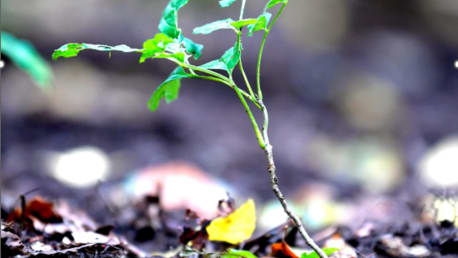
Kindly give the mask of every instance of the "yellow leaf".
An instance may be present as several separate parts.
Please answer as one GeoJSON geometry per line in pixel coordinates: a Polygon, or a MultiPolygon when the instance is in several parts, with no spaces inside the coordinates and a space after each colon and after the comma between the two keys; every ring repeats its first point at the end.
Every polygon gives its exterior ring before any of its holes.
{"type": "Polygon", "coordinates": [[[232,213],[225,217],[215,219],[206,227],[209,237],[209,241],[222,241],[227,242],[233,244],[237,244],[241,242],[250,238],[254,231],[256,226],[255,205],[254,201],[250,199],[232,213]]]}

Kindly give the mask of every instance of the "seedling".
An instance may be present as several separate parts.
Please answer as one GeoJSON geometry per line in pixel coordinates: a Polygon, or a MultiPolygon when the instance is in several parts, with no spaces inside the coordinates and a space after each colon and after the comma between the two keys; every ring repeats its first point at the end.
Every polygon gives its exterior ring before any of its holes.
{"type": "MultiPolygon", "coordinates": [[[[240,13],[238,19],[226,18],[193,29],[193,34],[209,34],[215,31],[225,29],[232,30],[236,36],[235,44],[226,51],[220,58],[201,65],[195,65],[191,63],[192,59],[197,60],[201,55],[203,45],[196,43],[184,36],[178,25],[178,10],[187,4],[189,0],[170,0],[164,11],[158,27],[160,31],[154,37],[145,41],[142,48],[138,49],[123,45],[112,46],[82,43],[68,43],[55,50],[52,56],[54,60],[60,57],[67,58],[77,56],[80,51],[88,49],[100,51],[116,51],[137,53],[141,54],[139,62],[142,63],[149,59],[165,59],[178,65],[169,76],[154,92],[148,102],[148,107],[152,112],[157,109],[162,99],[169,103],[178,97],[181,79],[194,78],[214,81],[225,85],[234,91],[248,115],[260,148],[264,151],[267,159],[268,166],[267,170],[270,176],[272,190],[280,202],[285,212],[297,226],[301,235],[309,246],[322,258],[327,256],[314,242],[307,232],[298,216],[291,210],[279,188],[272,146],[270,142],[268,133],[269,121],[269,116],[267,108],[263,101],[263,94],[261,84],[261,63],[266,40],[273,26],[288,4],[288,0],[269,0],[258,17],[254,18],[244,18],[244,12],[246,0],[240,0],[241,4],[240,13]],[[245,72],[242,60],[242,34],[245,30],[249,36],[258,31],[264,33],[260,44],[256,70],[256,85],[252,86],[245,72]],[[246,87],[242,88],[233,81],[233,73],[238,66],[246,87]],[[262,125],[258,122],[253,114],[254,111],[262,113],[263,119],[262,125]],[[269,13],[277,7],[276,15],[269,13]],[[249,106],[250,101],[253,105],[249,106]]],[[[238,0],[220,0],[219,5],[224,8],[233,5],[238,0]]]]}

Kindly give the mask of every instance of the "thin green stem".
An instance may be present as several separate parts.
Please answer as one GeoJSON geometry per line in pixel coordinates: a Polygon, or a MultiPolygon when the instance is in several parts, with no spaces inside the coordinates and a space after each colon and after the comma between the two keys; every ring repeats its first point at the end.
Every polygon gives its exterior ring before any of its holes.
{"type": "Polygon", "coordinates": [[[260,147],[262,149],[266,148],[265,147],[265,143],[263,139],[262,134],[257,123],[255,118],[249,106],[244,97],[240,91],[240,89],[234,83],[234,89],[250,119],[254,131],[260,147]]]}
{"type": "Polygon", "coordinates": [[[208,69],[202,68],[194,65],[188,64],[186,64],[185,67],[199,72],[206,73],[213,76],[221,79],[225,81],[230,82],[229,78],[219,73],[212,71],[208,69]]]}
{"type": "MultiPolygon", "coordinates": [[[[221,83],[226,85],[232,88],[233,88],[233,87],[230,82],[225,81],[218,78],[212,76],[208,76],[200,75],[197,74],[192,77],[195,78],[209,80],[221,83]]],[[[249,96],[247,93],[246,94],[249,96]]]]}
{"type": "Polygon", "coordinates": [[[243,18],[244,11],[246,2],[246,0],[242,0],[241,9],[240,13],[239,20],[242,20],[243,18]]]}
{"type": "MultiPolygon", "coordinates": [[[[196,73],[193,74],[195,78],[205,79],[214,81],[222,83],[232,88],[236,87],[235,84],[232,79],[232,75],[231,74],[229,78],[223,75],[204,68],[189,64],[182,63],[174,59],[168,59],[171,61],[182,67],[189,69],[193,72],[194,71],[205,73],[212,76],[205,76],[194,74],[196,73]]],[[[249,99],[260,109],[262,109],[261,108],[256,98],[252,96],[252,95],[241,89],[239,89],[239,90],[241,94],[249,99]]]]}
{"type": "Polygon", "coordinates": [[[177,60],[173,58],[166,58],[169,60],[173,62],[179,66],[193,70],[211,75],[229,83],[231,80],[227,77],[219,73],[212,71],[208,69],[193,65],[188,63],[184,63],[177,60]]]}
{"type": "Polygon", "coordinates": [[[263,95],[262,95],[260,79],[261,62],[265,43],[271,29],[285,8],[287,4],[288,3],[283,3],[279,10],[268,27],[264,33],[263,38],[261,42],[260,48],[258,56],[257,67],[256,78],[258,97],[258,99],[261,100],[263,99],[263,95]]]}
{"type": "MultiPolygon", "coordinates": [[[[244,70],[243,64],[242,61],[242,55],[240,55],[239,62],[239,68],[243,78],[246,86],[251,97],[250,98],[256,105],[261,111],[261,109],[259,103],[257,103],[256,96],[253,91],[250,83],[244,70]]],[[[241,33],[240,31],[237,35],[237,40],[239,48],[239,52],[242,53],[241,33]]]]}

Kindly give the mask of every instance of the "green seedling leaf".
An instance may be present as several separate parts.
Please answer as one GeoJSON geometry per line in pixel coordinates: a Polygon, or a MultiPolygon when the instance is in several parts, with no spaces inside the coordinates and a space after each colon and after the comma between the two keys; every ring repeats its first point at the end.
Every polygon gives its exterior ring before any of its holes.
{"type": "Polygon", "coordinates": [[[227,68],[226,64],[219,59],[217,59],[204,64],[199,67],[201,67],[206,69],[215,70],[227,70],[227,68]]]}
{"type": "Polygon", "coordinates": [[[200,66],[200,67],[212,70],[224,70],[231,74],[234,68],[238,63],[240,58],[240,54],[239,47],[238,43],[236,42],[234,46],[227,50],[225,52],[219,59],[211,61],[200,66]]]}
{"type": "Polygon", "coordinates": [[[239,257],[246,258],[257,258],[257,256],[250,252],[250,251],[233,249],[229,249],[226,253],[222,254],[221,258],[241,258],[239,257]]]}
{"type": "Polygon", "coordinates": [[[139,62],[142,63],[148,58],[155,58],[157,54],[162,52],[166,50],[168,44],[173,42],[174,40],[165,34],[163,33],[159,33],[154,36],[154,38],[146,40],[143,44],[142,54],[140,58],[139,62]]]}
{"type": "Polygon", "coordinates": [[[288,0],[271,0],[267,3],[266,8],[268,9],[273,7],[278,4],[287,4],[288,2],[288,0]]]}
{"type": "Polygon", "coordinates": [[[235,45],[226,51],[221,58],[221,60],[226,66],[226,70],[231,74],[234,68],[238,63],[240,58],[241,52],[240,54],[239,43],[237,42],[236,41],[235,45]]]}
{"type": "Polygon", "coordinates": [[[170,0],[170,1],[164,10],[158,27],[159,31],[163,33],[172,38],[177,39],[181,33],[181,31],[178,27],[178,10],[187,4],[189,0],[170,0]]]}
{"type": "Polygon", "coordinates": [[[257,21],[257,19],[243,19],[241,20],[240,20],[232,22],[231,23],[232,26],[239,30],[244,27],[250,25],[255,24],[257,21]]]}
{"type": "Polygon", "coordinates": [[[147,104],[150,111],[154,112],[158,107],[161,100],[165,99],[166,103],[169,103],[177,99],[179,92],[181,79],[188,78],[192,77],[192,74],[186,73],[182,67],[177,67],[169,76],[154,92],[147,104]]]}
{"type": "Polygon", "coordinates": [[[204,46],[201,44],[194,43],[191,39],[185,38],[183,38],[182,41],[184,44],[186,51],[193,56],[196,60],[201,56],[202,50],[204,46]]]}
{"type": "Polygon", "coordinates": [[[272,15],[270,13],[266,12],[265,12],[262,14],[257,18],[255,23],[253,24],[248,25],[248,36],[252,36],[254,31],[255,32],[261,30],[266,30],[272,15]]]}
{"type": "MultiPolygon", "coordinates": [[[[302,253],[301,258],[320,258],[319,256],[316,252],[313,252],[309,253],[302,253]]],[[[329,256],[330,255],[335,252],[339,250],[338,248],[324,248],[322,249],[325,254],[329,256]]]]}
{"type": "Polygon", "coordinates": [[[88,49],[99,51],[107,51],[112,52],[110,51],[131,52],[140,52],[143,50],[139,49],[131,48],[126,45],[122,45],[112,46],[96,44],[80,43],[68,43],[53,51],[52,58],[55,60],[61,57],[67,58],[74,57],[78,55],[80,51],[88,49]]]}
{"type": "Polygon", "coordinates": [[[156,58],[173,58],[178,60],[179,62],[183,63],[185,59],[185,53],[181,52],[174,53],[170,53],[162,52],[163,53],[158,53],[153,57],[156,58]]]}
{"type": "Polygon", "coordinates": [[[19,68],[26,72],[39,87],[43,89],[46,89],[50,87],[52,79],[52,72],[50,67],[47,62],[43,59],[33,46],[32,44],[27,41],[19,39],[9,33],[2,31],[1,34],[1,52],[10,58],[12,62],[16,64],[19,68]]]}
{"type": "Polygon", "coordinates": [[[220,0],[219,3],[220,6],[224,8],[227,7],[231,6],[233,3],[237,1],[238,0],[220,0]]]}
{"type": "Polygon", "coordinates": [[[209,23],[198,27],[194,28],[193,33],[196,34],[209,34],[217,30],[228,29],[234,29],[234,26],[231,25],[231,23],[236,22],[233,19],[229,18],[221,20],[220,20],[209,23]]]}

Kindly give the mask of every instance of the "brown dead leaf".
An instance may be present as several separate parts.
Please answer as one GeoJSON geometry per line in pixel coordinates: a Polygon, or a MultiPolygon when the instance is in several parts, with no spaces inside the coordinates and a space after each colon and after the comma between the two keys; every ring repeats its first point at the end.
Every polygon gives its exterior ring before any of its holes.
{"type": "Polygon", "coordinates": [[[53,203],[49,202],[38,196],[28,202],[25,207],[25,212],[20,208],[16,208],[13,212],[9,214],[7,221],[10,222],[14,221],[15,222],[21,222],[25,219],[30,219],[34,218],[39,220],[44,223],[62,223],[62,217],[54,211],[53,207],[53,203]]]}

